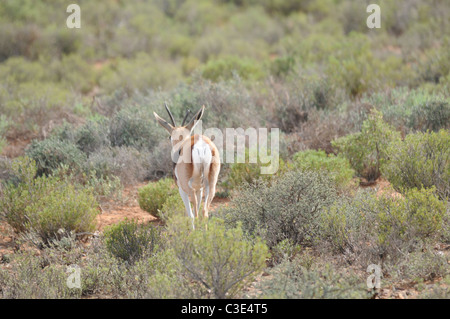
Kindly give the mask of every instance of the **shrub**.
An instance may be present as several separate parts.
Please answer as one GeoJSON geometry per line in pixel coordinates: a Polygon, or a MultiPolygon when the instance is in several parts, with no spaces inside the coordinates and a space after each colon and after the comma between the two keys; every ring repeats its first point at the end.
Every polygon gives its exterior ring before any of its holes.
{"type": "Polygon", "coordinates": [[[346,187],[350,185],[354,172],[346,158],[336,156],[332,154],[327,155],[324,151],[306,150],[307,151],[298,152],[293,155],[293,166],[304,171],[306,170],[317,171],[317,172],[321,171],[328,175],[333,182],[339,187],[346,187]]]}
{"type": "Polygon", "coordinates": [[[373,109],[370,114],[368,119],[363,122],[361,132],[352,134],[339,138],[331,143],[337,149],[339,153],[346,157],[359,176],[366,178],[369,182],[374,181],[381,175],[380,168],[387,160],[387,149],[391,142],[400,140],[400,135],[387,124],[383,120],[382,113],[373,109]]]}
{"type": "Polygon", "coordinates": [[[413,251],[419,251],[426,245],[434,241],[445,231],[443,228],[446,205],[435,196],[433,189],[411,189],[402,197],[387,193],[377,195],[373,192],[359,192],[356,197],[349,199],[343,198],[332,205],[322,213],[320,222],[321,226],[320,235],[323,242],[332,247],[334,251],[346,254],[352,260],[359,260],[362,264],[383,262],[387,264],[395,264],[407,254],[413,251]]]}
{"type": "Polygon", "coordinates": [[[166,178],[160,180],[156,182],[150,182],[149,184],[138,189],[138,198],[139,206],[144,210],[150,213],[155,216],[159,216],[159,210],[161,210],[164,204],[169,197],[178,193],[178,191],[174,183],[173,179],[166,178]]]}
{"type": "Polygon", "coordinates": [[[437,131],[443,128],[448,130],[450,127],[450,102],[444,101],[428,101],[423,104],[417,105],[413,110],[408,122],[409,126],[417,130],[425,131],[429,130],[433,131],[437,131]]]}
{"type": "Polygon", "coordinates": [[[108,136],[108,132],[107,121],[97,121],[89,120],[87,123],[77,129],[74,134],[74,140],[79,149],[83,151],[87,155],[103,147],[111,145],[108,136]]]}
{"type": "Polygon", "coordinates": [[[281,157],[279,157],[279,166],[278,171],[274,174],[261,174],[261,167],[268,166],[272,165],[274,163],[263,164],[259,155],[255,149],[250,150],[246,149],[245,152],[245,163],[235,163],[231,165],[229,175],[225,177],[223,184],[227,192],[234,190],[246,184],[254,183],[259,180],[262,180],[268,182],[276,176],[283,174],[287,170],[287,166],[281,157]],[[250,159],[250,155],[256,158],[257,163],[249,163],[250,159]]]}
{"type": "Polygon", "coordinates": [[[6,220],[17,232],[31,232],[37,235],[44,244],[48,244],[52,238],[60,238],[72,231],[76,233],[91,232],[95,229],[95,218],[97,214],[97,204],[91,189],[69,184],[56,177],[49,177],[43,176],[34,178],[37,170],[34,162],[27,159],[19,158],[13,165],[13,169],[20,182],[16,185],[10,183],[4,186],[1,202],[1,207],[6,220]]]}
{"type": "Polygon", "coordinates": [[[239,57],[230,56],[230,57],[214,60],[210,60],[204,67],[202,72],[202,76],[207,79],[214,81],[231,79],[233,76],[234,71],[240,78],[245,79],[257,80],[262,78],[264,74],[258,65],[253,61],[247,59],[243,59],[239,57]]]}
{"type": "Polygon", "coordinates": [[[186,210],[182,199],[180,195],[179,194],[175,194],[168,197],[160,210],[159,215],[162,219],[167,220],[168,220],[174,216],[178,215],[179,216],[183,216],[186,214],[186,210]]]}
{"type": "Polygon", "coordinates": [[[49,138],[41,141],[33,140],[31,144],[26,151],[26,155],[33,159],[36,162],[38,175],[48,175],[63,164],[68,166],[73,170],[80,170],[86,161],[86,155],[75,145],[69,142],[59,140],[55,138],[49,138]]]}
{"type": "Polygon", "coordinates": [[[336,252],[344,253],[346,249],[350,247],[354,244],[352,236],[356,230],[353,226],[350,221],[352,219],[358,218],[358,212],[354,210],[354,207],[351,207],[351,203],[349,203],[343,199],[341,199],[329,207],[324,209],[320,217],[320,235],[321,239],[331,246],[333,251],[336,252]]]}
{"type": "Polygon", "coordinates": [[[0,154],[2,151],[7,142],[4,136],[7,131],[10,124],[11,124],[10,120],[3,115],[0,115],[0,154]]]}
{"type": "Polygon", "coordinates": [[[383,246],[396,245],[400,240],[405,242],[421,240],[425,241],[438,236],[441,229],[446,208],[445,204],[436,197],[433,189],[411,189],[406,191],[403,198],[394,198],[387,196],[382,196],[375,201],[375,209],[377,213],[376,217],[378,229],[378,241],[383,246]]]}
{"type": "Polygon", "coordinates": [[[124,219],[125,220],[109,227],[104,232],[104,239],[107,250],[116,257],[129,264],[133,264],[146,254],[153,254],[158,248],[160,239],[159,230],[150,225],[141,225],[136,222],[138,221],[124,219]]]}
{"type": "Polygon", "coordinates": [[[196,230],[192,231],[191,222],[186,218],[174,218],[169,223],[169,232],[173,236],[171,245],[183,269],[184,275],[211,291],[212,296],[219,299],[236,297],[246,284],[252,282],[257,274],[265,268],[265,261],[268,256],[267,246],[257,237],[252,242],[245,239],[243,231],[239,226],[235,228],[227,229],[222,220],[213,218],[208,221],[196,220],[197,224],[196,230]]]}
{"type": "Polygon", "coordinates": [[[149,88],[168,87],[174,84],[177,80],[181,78],[181,69],[176,66],[178,65],[170,62],[170,60],[162,59],[160,55],[149,55],[144,52],[138,52],[135,57],[127,59],[123,58],[118,58],[109,65],[103,70],[99,79],[99,85],[109,93],[113,92],[116,88],[123,88],[129,96],[140,90],[143,91],[150,89],[149,88]]]}
{"type": "Polygon", "coordinates": [[[104,147],[97,150],[90,154],[85,167],[85,171],[94,171],[98,178],[110,178],[119,177],[122,184],[126,185],[135,183],[137,181],[142,181],[148,177],[151,163],[148,163],[150,155],[148,151],[144,150],[140,151],[133,147],[121,146],[123,147],[104,147]]]}
{"type": "Polygon", "coordinates": [[[112,117],[110,121],[109,132],[109,139],[112,146],[132,146],[139,149],[143,148],[152,149],[160,138],[161,134],[157,129],[153,119],[148,112],[144,112],[141,108],[123,108],[112,117]]]}
{"type": "Polygon", "coordinates": [[[409,134],[406,136],[404,141],[397,141],[388,148],[388,154],[389,160],[383,165],[382,170],[387,179],[391,182],[395,189],[399,190],[413,188],[418,188],[435,186],[437,192],[441,199],[449,198],[450,194],[450,136],[448,130],[441,130],[438,132],[433,132],[409,134]]]}
{"type": "Polygon", "coordinates": [[[17,258],[11,265],[11,270],[0,266],[0,297],[7,299],[55,299],[78,298],[81,296],[81,289],[70,289],[66,283],[68,275],[66,271],[66,266],[55,265],[51,264],[44,267],[42,258],[34,256],[29,252],[20,254],[17,258]]]}
{"type": "Polygon", "coordinates": [[[428,281],[436,278],[443,277],[449,274],[449,269],[446,258],[433,251],[432,249],[424,252],[414,252],[405,256],[406,258],[396,265],[392,267],[391,274],[401,280],[408,280],[415,281],[424,280],[428,281]]]}
{"type": "Polygon", "coordinates": [[[312,265],[308,268],[303,265],[303,261],[300,256],[291,261],[287,259],[270,270],[271,277],[267,277],[257,284],[257,288],[261,291],[259,298],[296,299],[327,299],[370,298],[372,294],[368,293],[363,280],[354,275],[350,275],[340,272],[328,264],[322,266],[312,265]]]}
{"type": "Polygon", "coordinates": [[[262,182],[247,185],[241,188],[239,194],[232,199],[229,207],[225,208],[223,212],[225,220],[232,225],[242,222],[242,227],[247,233],[261,236],[267,243],[269,247],[273,247],[285,239],[290,239],[293,244],[311,245],[317,239],[319,228],[318,218],[322,209],[332,204],[336,197],[336,191],[328,178],[321,174],[314,172],[304,172],[296,170],[288,172],[274,181],[272,185],[262,182]]]}
{"type": "Polygon", "coordinates": [[[430,130],[437,131],[442,128],[449,129],[450,111],[450,100],[446,95],[439,92],[431,93],[425,90],[415,89],[417,90],[411,90],[401,87],[386,92],[376,93],[364,99],[383,113],[385,119],[397,128],[408,133],[413,132],[418,130],[423,131],[430,130]]]}

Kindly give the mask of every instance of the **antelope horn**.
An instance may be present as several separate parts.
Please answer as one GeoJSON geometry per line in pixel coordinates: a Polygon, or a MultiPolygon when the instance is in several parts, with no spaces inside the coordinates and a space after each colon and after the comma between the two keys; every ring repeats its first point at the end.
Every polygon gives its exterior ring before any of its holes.
{"type": "Polygon", "coordinates": [[[166,101],[164,102],[165,106],[165,107],[168,113],[172,123],[175,128],[176,126],[173,115],[172,114],[167,105],[166,101]]]}
{"type": "Polygon", "coordinates": [[[187,118],[190,113],[190,110],[188,109],[181,125],[182,126],[184,126],[185,122],[187,118]]]}

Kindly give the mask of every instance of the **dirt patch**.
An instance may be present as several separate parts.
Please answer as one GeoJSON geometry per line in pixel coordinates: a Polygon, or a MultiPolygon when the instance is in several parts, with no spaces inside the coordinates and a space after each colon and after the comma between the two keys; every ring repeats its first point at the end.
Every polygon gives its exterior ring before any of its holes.
{"type": "MultiPolygon", "coordinates": [[[[97,216],[97,231],[103,231],[105,227],[122,221],[126,218],[131,219],[135,219],[139,222],[146,223],[161,223],[160,219],[141,209],[138,202],[138,189],[148,183],[142,183],[134,185],[128,186],[124,188],[122,196],[122,201],[114,202],[108,202],[102,205],[101,213],[97,216]]],[[[215,197],[211,204],[210,211],[216,211],[219,207],[228,205],[230,200],[227,198],[221,198],[215,197]]]]}

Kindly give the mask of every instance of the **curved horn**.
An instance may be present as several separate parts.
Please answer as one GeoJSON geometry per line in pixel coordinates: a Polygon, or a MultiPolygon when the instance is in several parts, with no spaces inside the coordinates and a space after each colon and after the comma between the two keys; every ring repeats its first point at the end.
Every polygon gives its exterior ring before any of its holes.
{"type": "Polygon", "coordinates": [[[176,126],[173,115],[172,114],[167,105],[166,101],[165,102],[164,101],[165,107],[168,113],[172,123],[174,127],[176,126]]]}
{"type": "Polygon", "coordinates": [[[188,109],[181,125],[182,126],[184,126],[185,122],[187,118],[190,113],[190,110],[188,109]]]}

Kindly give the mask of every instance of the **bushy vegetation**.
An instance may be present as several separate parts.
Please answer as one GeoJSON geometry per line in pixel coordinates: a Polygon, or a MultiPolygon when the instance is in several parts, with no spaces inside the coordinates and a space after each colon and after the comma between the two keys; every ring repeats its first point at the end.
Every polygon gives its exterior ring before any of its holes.
{"type": "Polygon", "coordinates": [[[433,189],[412,189],[404,193],[404,197],[390,195],[385,193],[380,196],[373,194],[361,193],[350,200],[342,199],[323,211],[321,217],[321,237],[336,251],[348,254],[354,254],[365,260],[374,262],[387,261],[395,263],[407,253],[413,251],[419,251],[428,244],[434,242],[444,228],[446,208],[446,204],[438,199],[434,193],[433,189]],[[370,242],[369,246],[361,244],[364,242],[370,242]]]}
{"type": "Polygon", "coordinates": [[[138,198],[139,206],[144,210],[156,216],[159,216],[159,212],[163,207],[167,199],[174,195],[179,193],[172,178],[166,178],[162,179],[155,183],[149,183],[148,185],[141,187],[138,191],[138,198]]]}
{"type": "Polygon", "coordinates": [[[382,28],[367,29],[367,1],[223,0],[78,1],[82,11],[82,29],[67,29],[65,23],[66,0],[5,0],[0,3],[0,231],[10,233],[15,252],[0,254],[0,298],[78,298],[86,296],[128,298],[385,298],[387,292],[398,293],[397,284],[415,289],[421,297],[449,298],[448,249],[450,241],[449,181],[450,65],[449,6],[446,0],[380,0],[382,28]],[[231,201],[212,211],[210,221],[199,221],[193,231],[189,220],[184,219],[185,207],[172,180],[171,146],[165,131],[154,122],[153,111],[166,118],[164,103],[168,104],[178,124],[187,112],[206,106],[202,124],[205,128],[280,128],[280,167],[275,175],[261,175],[262,163],[222,163],[217,191],[222,195],[231,201]],[[137,191],[140,208],[162,219],[160,227],[125,221],[97,233],[95,219],[103,204],[120,197],[123,188],[150,181],[137,191]],[[389,290],[368,293],[365,286],[368,264],[379,264],[383,270],[382,286],[389,290]],[[82,270],[82,288],[67,288],[67,265],[78,264],[82,270]],[[359,187],[353,184],[354,175],[360,179],[359,187]]]}
{"type": "Polygon", "coordinates": [[[322,209],[332,204],[336,197],[336,191],[331,181],[324,175],[316,172],[295,170],[286,173],[270,184],[263,182],[249,184],[241,189],[238,196],[233,198],[229,208],[224,209],[223,214],[227,223],[234,225],[241,223],[244,230],[251,235],[259,235],[266,241],[269,247],[273,247],[283,240],[288,239],[294,244],[310,245],[317,239],[319,226],[318,218],[322,209]]]}
{"type": "Polygon", "coordinates": [[[434,186],[437,192],[442,199],[450,198],[450,135],[448,130],[443,129],[438,132],[432,132],[409,134],[405,137],[404,141],[397,141],[389,146],[388,151],[389,160],[382,167],[383,173],[396,189],[400,191],[404,189],[417,188],[429,188],[434,186]]]}
{"type": "Polygon", "coordinates": [[[400,139],[400,134],[383,121],[382,113],[376,110],[372,110],[368,119],[363,122],[361,132],[347,135],[332,142],[332,145],[337,149],[339,153],[346,157],[359,176],[363,177],[369,182],[375,181],[381,174],[380,168],[387,160],[387,148],[395,141],[400,139]]]}
{"type": "Polygon", "coordinates": [[[131,220],[125,220],[123,221],[111,226],[104,231],[104,239],[106,248],[111,254],[125,262],[132,264],[147,254],[155,253],[158,247],[160,240],[159,231],[151,226],[140,225],[137,221],[131,220]]]}
{"type": "Polygon", "coordinates": [[[18,232],[33,233],[44,244],[48,244],[49,240],[63,237],[72,231],[76,233],[93,232],[95,228],[95,218],[98,212],[97,205],[92,189],[75,184],[70,184],[56,177],[35,177],[37,170],[35,162],[26,158],[20,158],[11,165],[17,179],[16,183],[10,182],[4,185],[2,190],[1,205],[2,214],[8,223],[18,232]]]}
{"type": "Polygon", "coordinates": [[[258,288],[261,288],[261,297],[265,298],[288,299],[343,299],[358,298],[356,299],[370,298],[371,296],[364,284],[358,276],[341,273],[330,264],[321,265],[304,260],[309,257],[300,256],[291,261],[285,260],[271,269],[272,278],[261,283],[258,288]]]}
{"type": "Polygon", "coordinates": [[[336,184],[336,186],[344,188],[350,186],[355,171],[351,168],[350,164],[346,158],[335,156],[332,154],[327,155],[324,151],[307,150],[305,151],[295,153],[292,158],[294,168],[298,168],[304,171],[311,171],[322,172],[328,175],[331,180],[336,184]]]}
{"type": "Polygon", "coordinates": [[[261,162],[260,153],[255,149],[250,150],[246,149],[245,152],[245,161],[242,163],[235,163],[231,164],[230,169],[225,181],[222,184],[227,192],[230,192],[237,189],[241,186],[245,184],[251,184],[255,182],[260,180],[264,181],[269,182],[277,175],[281,175],[287,170],[287,166],[281,157],[279,159],[278,170],[273,174],[262,174],[261,167],[269,166],[275,164],[271,163],[267,164],[261,162]],[[256,159],[256,163],[250,163],[250,157],[254,162],[256,159]]]}
{"type": "Polygon", "coordinates": [[[171,221],[169,231],[173,234],[174,248],[175,254],[179,260],[188,278],[199,283],[207,290],[211,290],[212,296],[219,299],[235,297],[246,283],[251,282],[264,267],[268,252],[267,246],[258,238],[253,242],[245,239],[244,234],[240,226],[228,230],[222,221],[214,218],[207,223],[203,222],[198,223],[195,231],[191,230],[191,224],[186,218],[176,219],[171,221]]]}

